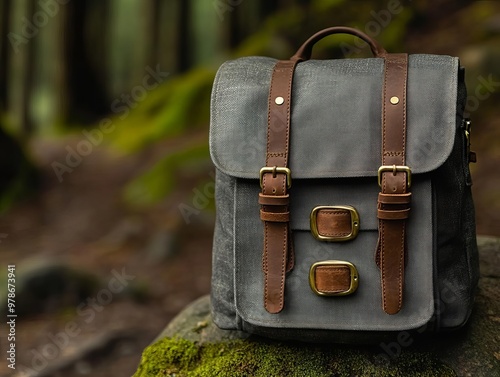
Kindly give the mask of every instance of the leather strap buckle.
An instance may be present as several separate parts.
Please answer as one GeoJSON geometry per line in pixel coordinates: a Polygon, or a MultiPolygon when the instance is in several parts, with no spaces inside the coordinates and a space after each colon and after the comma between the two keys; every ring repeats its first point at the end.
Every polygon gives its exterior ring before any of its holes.
{"type": "Polygon", "coordinates": [[[356,209],[351,206],[317,206],[312,211],[310,215],[310,226],[311,232],[315,238],[321,241],[332,242],[344,242],[354,239],[358,235],[360,224],[359,215],[356,209]]]}
{"type": "Polygon", "coordinates": [[[290,189],[291,187],[291,170],[287,168],[283,167],[280,167],[275,166],[271,167],[263,167],[260,171],[260,185],[262,189],[263,187],[263,178],[264,174],[268,173],[272,173],[274,178],[278,174],[285,174],[286,176],[286,180],[287,188],[290,189]]]}
{"type": "Polygon", "coordinates": [[[309,277],[310,286],[314,293],[320,296],[344,296],[352,294],[358,289],[359,277],[356,267],[352,263],[345,261],[331,260],[315,262],[310,268],[309,277]]]}
{"type": "Polygon", "coordinates": [[[380,167],[378,170],[378,183],[379,187],[382,187],[382,173],[387,172],[392,172],[395,176],[397,172],[402,172],[406,173],[407,188],[411,188],[411,169],[407,166],[399,166],[393,165],[389,166],[385,165],[380,167]]]}

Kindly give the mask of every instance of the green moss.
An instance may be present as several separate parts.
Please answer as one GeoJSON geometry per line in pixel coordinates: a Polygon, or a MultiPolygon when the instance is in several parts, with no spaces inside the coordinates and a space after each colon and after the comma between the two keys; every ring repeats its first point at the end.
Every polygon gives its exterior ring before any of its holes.
{"type": "Polygon", "coordinates": [[[124,151],[134,152],[165,138],[177,137],[189,130],[199,127],[204,127],[209,121],[209,105],[211,89],[215,74],[214,69],[197,68],[179,76],[170,78],[163,84],[149,93],[144,102],[137,104],[135,108],[128,109],[126,113],[118,114],[112,119],[115,127],[111,141],[112,145],[124,151]]]}
{"type": "Polygon", "coordinates": [[[304,344],[289,344],[259,340],[241,340],[225,343],[197,345],[187,340],[166,338],[150,346],[145,350],[139,368],[133,377],[175,376],[180,377],[209,377],[213,376],[226,377],[254,376],[259,377],[279,376],[304,377],[348,376],[369,377],[434,377],[452,377],[456,375],[451,369],[429,354],[406,352],[394,361],[383,363],[377,362],[376,352],[365,349],[357,349],[344,346],[315,346],[304,344]]]}
{"type": "Polygon", "coordinates": [[[162,339],[153,345],[146,348],[142,356],[141,363],[134,377],[161,376],[183,373],[182,371],[188,368],[195,362],[199,355],[199,349],[195,344],[186,340],[178,339],[174,340],[166,339],[162,339]]]}
{"type": "Polygon", "coordinates": [[[204,167],[203,162],[207,161],[209,157],[208,143],[204,140],[201,143],[192,142],[186,147],[170,154],[163,158],[150,169],[127,184],[124,193],[124,198],[127,203],[137,207],[146,206],[157,203],[171,193],[175,188],[179,180],[179,176],[182,171],[187,170],[194,165],[204,167]]]}

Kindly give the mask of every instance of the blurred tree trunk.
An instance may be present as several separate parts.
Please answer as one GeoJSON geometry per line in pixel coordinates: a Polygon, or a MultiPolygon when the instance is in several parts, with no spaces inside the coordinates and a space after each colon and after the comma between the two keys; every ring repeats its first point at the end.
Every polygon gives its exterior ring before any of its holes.
{"type": "Polygon", "coordinates": [[[191,51],[191,63],[193,66],[202,65],[208,65],[216,60],[222,49],[222,42],[218,36],[218,32],[220,29],[221,21],[214,9],[213,2],[204,0],[191,0],[190,18],[189,19],[191,32],[190,41],[187,45],[191,51]]]}
{"type": "MultiPolygon", "coordinates": [[[[33,132],[32,111],[31,103],[33,98],[32,95],[34,71],[34,43],[28,43],[26,47],[25,58],[25,68],[23,84],[23,95],[21,100],[22,112],[22,122],[21,126],[22,134],[26,136],[33,132]]],[[[33,17],[35,10],[35,0],[28,0],[27,13],[29,18],[33,17]]]]}
{"type": "Polygon", "coordinates": [[[177,36],[178,44],[176,47],[176,53],[178,57],[178,68],[181,72],[186,70],[190,67],[191,63],[191,56],[190,52],[191,48],[191,37],[190,33],[191,19],[191,0],[176,0],[180,1],[179,18],[178,28],[179,32],[177,36]]]}
{"type": "Polygon", "coordinates": [[[92,1],[75,0],[66,4],[65,21],[63,30],[64,38],[64,56],[62,64],[66,70],[66,105],[68,114],[72,114],[74,120],[81,122],[91,122],[110,111],[106,105],[107,99],[104,83],[105,74],[98,70],[105,68],[106,55],[105,51],[106,39],[106,28],[107,2],[91,0],[92,1]]]}
{"type": "Polygon", "coordinates": [[[34,67],[33,56],[33,42],[38,34],[38,29],[32,22],[35,6],[35,0],[19,0],[11,3],[10,16],[10,24],[8,36],[9,46],[13,50],[8,54],[7,67],[7,107],[11,118],[9,123],[13,126],[15,132],[19,134],[26,135],[32,131],[31,110],[30,106],[32,97],[33,67],[34,67]]]}
{"type": "Polygon", "coordinates": [[[111,95],[111,99],[119,98],[123,95],[128,95],[133,87],[140,84],[146,72],[145,70],[150,62],[153,36],[151,32],[152,12],[152,0],[110,0],[109,5],[109,25],[108,34],[110,39],[107,44],[108,54],[108,62],[107,66],[108,76],[108,90],[111,95]]]}
{"type": "Polygon", "coordinates": [[[219,12],[220,20],[223,25],[222,30],[222,37],[225,49],[234,49],[244,40],[253,33],[258,31],[262,26],[265,19],[276,10],[277,0],[261,0],[250,2],[246,1],[239,3],[239,5],[232,7],[222,8],[219,12]]]}
{"type": "Polygon", "coordinates": [[[18,139],[7,132],[4,122],[4,111],[14,108],[18,111],[10,122],[16,127],[12,131],[20,136],[32,130],[32,122],[30,101],[33,73],[24,72],[33,68],[34,64],[29,61],[32,57],[33,48],[29,45],[28,40],[23,32],[21,23],[14,24],[11,20],[21,21],[23,17],[31,17],[34,9],[34,1],[19,1],[3,0],[0,5],[0,109],[2,113],[0,117],[0,177],[0,215],[15,201],[22,197],[26,192],[34,189],[37,183],[35,170],[26,158],[18,139]]]}
{"type": "Polygon", "coordinates": [[[151,64],[160,64],[160,67],[171,73],[176,73],[180,71],[181,59],[178,53],[181,48],[181,24],[183,21],[180,16],[182,3],[186,2],[182,0],[171,0],[167,1],[159,0],[154,0],[154,24],[152,30],[155,43],[152,50],[151,64]]]}
{"type": "Polygon", "coordinates": [[[268,16],[274,12],[278,9],[278,6],[279,0],[261,0],[259,1],[260,9],[260,14],[262,19],[263,19],[268,16]]]}
{"type": "Polygon", "coordinates": [[[150,55],[149,60],[150,64],[155,64],[153,63],[158,62],[161,55],[160,45],[161,41],[161,36],[160,31],[162,23],[162,1],[160,0],[151,0],[150,6],[151,8],[150,12],[151,14],[150,30],[149,33],[151,37],[152,42],[151,43],[150,55]]]}
{"type": "Polygon", "coordinates": [[[9,48],[10,48],[8,39],[9,27],[10,27],[9,22],[11,6],[11,0],[5,0],[0,2],[0,72],[0,111],[4,112],[7,108],[7,91],[8,63],[9,48]]]}
{"type": "Polygon", "coordinates": [[[45,14],[46,22],[40,25],[38,35],[32,40],[33,48],[33,56],[31,60],[35,63],[32,69],[33,73],[31,103],[31,112],[34,134],[53,134],[60,123],[67,120],[68,110],[66,106],[69,102],[67,98],[66,82],[67,66],[65,62],[64,47],[65,38],[64,27],[68,9],[66,5],[59,5],[55,2],[49,2],[47,7],[37,6],[36,14],[45,14]]]}
{"type": "Polygon", "coordinates": [[[239,5],[236,13],[239,15],[238,23],[240,30],[239,34],[240,36],[240,41],[246,38],[250,35],[257,31],[262,21],[260,15],[261,1],[244,1],[239,5]]]}

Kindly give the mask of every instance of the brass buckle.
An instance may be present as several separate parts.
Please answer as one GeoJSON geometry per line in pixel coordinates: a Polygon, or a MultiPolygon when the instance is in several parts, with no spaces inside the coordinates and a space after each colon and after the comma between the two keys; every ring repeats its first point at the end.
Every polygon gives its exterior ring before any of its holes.
{"type": "Polygon", "coordinates": [[[407,166],[400,166],[393,165],[389,166],[381,166],[378,170],[378,184],[380,188],[382,185],[382,173],[387,172],[391,172],[395,175],[398,172],[404,172],[406,173],[407,185],[408,188],[411,187],[411,169],[407,166]]]}
{"type": "Polygon", "coordinates": [[[312,211],[310,215],[310,224],[311,232],[315,238],[321,241],[332,242],[343,242],[348,241],[354,239],[358,235],[360,223],[359,219],[359,215],[357,211],[354,207],[350,206],[316,206],[312,211]],[[351,219],[351,233],[345,236],[326,236],[319,234],[317,223],[317,215],[320,210],[331,210],[333,209],[344,210],[349,211],[351,219]]]}
{"type": "Polygon", "coordinates": [[[272,173],[274,178],[278,174],[285,174],[286,176],[287,188],[290,189],[291,185],[291,170],[287,168],[274,166],[275,167],[263,167],[260,171],[260,185],[262,189],[263,187],[263,175],[267,173],[272,173]]]}
{"type": "Polygon", "coordinates": [[[358,272],[354,264],[346,261],[330,260],[313,263],[310,269],[309,276],[309,280],[310,286],[314,293],[320,296],[344,296],[349,295],[353,293],[357,290],[359,282],[359,277],[358,272]],[[350,284],[349,288],[345,291],[339,292],[322,292],[317,289],[316,284],[316,279],[315,277],[316,269],[321,266],[347,266],[350,271],[350,284]]]}

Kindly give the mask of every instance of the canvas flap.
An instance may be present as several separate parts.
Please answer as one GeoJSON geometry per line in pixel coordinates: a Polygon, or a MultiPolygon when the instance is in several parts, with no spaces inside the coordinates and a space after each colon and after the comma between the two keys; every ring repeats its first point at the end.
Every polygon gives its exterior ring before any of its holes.
{"type": "MultiPolygon", "coordinates": [[[[309,178],[375,177],[381,161],[381,107],[384,61],[380,57],[367,59],[309,60],[298,64],[294,76],[292,98],[292,109],[289,165],[294,179],[309,178]]],[[[260,169],[265,165],[266,139],[269,88],[272,70],[277,60],[264,57],[248,57],[227,62],[220,68],[213,87],[211,111],[210,148],[212,159],[217,168],[226,174],[241,178],[258,178],[260,169]]],[[[454,140],[456,117],[458,58],[447,56],[425,55],[409,55],[407,107],[407,164],[414,174],[429,172],[443,164],[451,152],[454,140]]]]}

